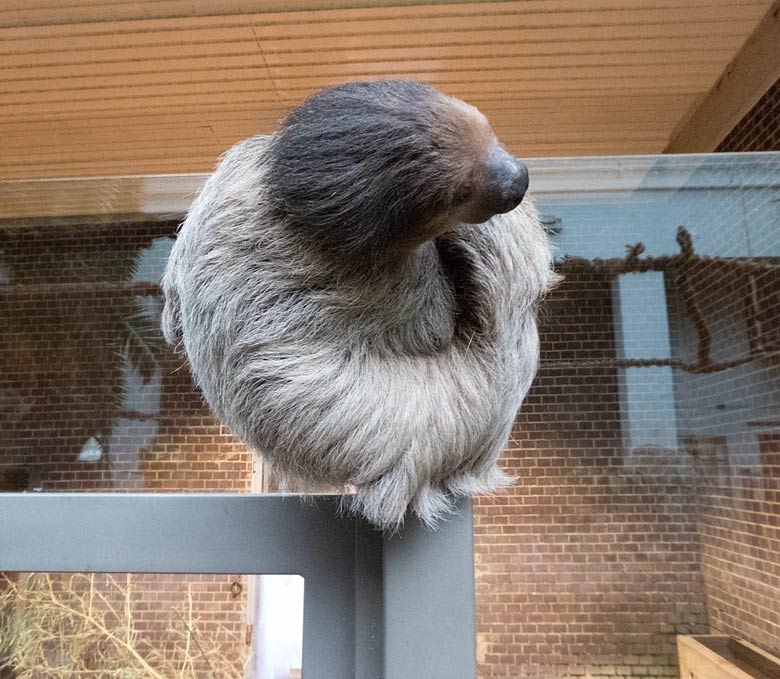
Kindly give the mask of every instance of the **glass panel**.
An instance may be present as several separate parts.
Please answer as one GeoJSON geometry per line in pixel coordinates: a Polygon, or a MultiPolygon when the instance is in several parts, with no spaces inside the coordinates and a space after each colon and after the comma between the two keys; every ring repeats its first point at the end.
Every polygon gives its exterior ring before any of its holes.
{"type": "MultiPolygon", "coordinates": [[[[739,636],[780,654],[780,562],[780,203],[780,154],[721,154],[712,156],[553,159],[530,161],[531,187],[556,248],[556,265],[566,279],[550,296],[541,317],[541,366],[518,419],[503,464],[519,481],[502,495],[480,499],[475,509],[479,654],[484,676],[506,676],[520,668],[526,676],[676,676],[675,634],[717,632],[739,636]]],[[[246,491],[263,486],[253,474],[252,455],[210,416],[181,362],[162,346],[154,318],[159,308],[158,279],[180,215],[201,178],[155,178],[0,184],[0,439],[0,490],[101,490],[246,491]]]]}
{"type": "Polygon", "coordinates": [[[58,679],[89,676],[155,679],[198,679],[205,676],[223,679],[292,679],[300,676],[303,626],[303,580],[300,576],[194,575],[124,574],[0,573],[0,676],[58,679]]]}
{"type": "Polygon", "coordinates": [[[691,157],[566,159],[533,162],[530,184],[556,247],[556,267],[566,278],[550,295],[541,318],[541,367],[519,417],[503,465],[519,480],[505,495],[480,499],[475,511],[479,641],[482,674],[501,677],[519,667],[528,677],[621,676],[678,677],[675,634],[720,632],[746,638],[775,653],[780,649],[780,589],[780,466],[780,154],[691,157]]]}

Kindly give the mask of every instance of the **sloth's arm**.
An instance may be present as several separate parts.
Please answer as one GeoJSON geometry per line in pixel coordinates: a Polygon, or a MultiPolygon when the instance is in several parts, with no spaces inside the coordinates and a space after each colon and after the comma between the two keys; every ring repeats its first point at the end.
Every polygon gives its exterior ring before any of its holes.
{"type": "Polygon", "coordinates": [[[179,346],[181,339],[180,300],[175,279],[178,268],[178,252],[181,246],[177,240],[173,246],[165,272],[161,281],[161,287],[163,292],[164,302],[161,323],[163,334],[168,345],[175,348],[179,346]]]}
{"type": "Polygon", "coordinates": [[[442,271],[452,289],[454,297],[455,342],[472,346],[494,342],[497,334],[508,321],[508,315],[512,315],[512,300],[516,293],[517,284],[515,266],[517,244],[505,224],[490,223],[485,225],[461,227],[453,232],[437,238],[435,243],[442,271]]]}
{"type": "Polygon", "coordinates": [[[485,315],[490,305],[486,297],[486,291],[478,279],[478,263],[464,241],[457,234],[447,234],[436,239],[435,244],[442,271],[452,289],[455,304],[453,309],[456,341],[469,340],[476,336],[483,336],[488,330],[491,324],[491,319],[485,315]]]}

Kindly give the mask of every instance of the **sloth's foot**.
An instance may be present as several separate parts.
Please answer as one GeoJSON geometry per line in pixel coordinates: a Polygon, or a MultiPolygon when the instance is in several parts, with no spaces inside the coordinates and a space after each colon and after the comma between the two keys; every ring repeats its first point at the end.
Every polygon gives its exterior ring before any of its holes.
{"type": "Polygon", "coordinates": [[[369,522],[390,533],[396,532],[402,525],[410,509],[428,527],[435,528],[441,518],[453,510],[453,499],[446,489],[426,484],[418,488],[412,475],[405,467],[396,467],[376,481],[369,484],[357,486],[355,494],[349,497],[349,508],[352,512],[364,516],[369,522]]]}
{"type": "Polygon", "coordinates": [[[446,479],[438,486],[427,484],[416,488],[415,480],[410,471],[401,466],[394,468],[376,481],[356,486],[355,494],[348,497],[348,510],[361,515],[374,525],[390,533],[396,532],[402,525],[409,509],[429,528],[435,528],[441,519],[453,511],[455,498],[459,496],[489,493],[514,482],[495,465],[481,473],[471,472],[458,474],[446,479]]]}
{"type": "Polygon", "coordinates": [[[365,517],[369,522],[382,529],[389,532],[396,532],[402,525],[408,508],[413,498],[413,484],[407,470],[403,467],[397,467],[390,470],[377,480],[370,483],[357,485],[354,495],[350,496],[350,510],[365,517]]]}
{"type": "Polygon", "coordinates": [[[453,498],[447,491],[428,485],[424,485],[417,493],[412,502],[412,510],[425,525],[433,529],[437,527],[439,521],[446,515],[450,513],[454,510],[454,505],[453,498]]]}
{"type": "Polygon", "coordinates": [[[514,483],[517,478],[506,475],[498,466],[495,465],[482,472],[471,471],[455,474],[444,481],[445,485],[452,494],[460,496],[490,493],[514,483]]]}

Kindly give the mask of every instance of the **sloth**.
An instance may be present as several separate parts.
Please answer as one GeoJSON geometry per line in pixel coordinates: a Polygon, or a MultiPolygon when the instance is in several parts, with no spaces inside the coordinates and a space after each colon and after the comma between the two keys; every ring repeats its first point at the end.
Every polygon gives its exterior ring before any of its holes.
{"type": "Polygon", "coordinates": [[[316,93],[288,115],[274,134],[253,136],[227,151],[191,206],[174,245],[161,283],[165,299],[162,326],[167,342],[185,354],[195,380],[215,416],[262,457],[282,482],[295,490],[349,486],[348,508],[383,530],[396,531],[411,511],[432,528],[460,496],[493,491],[511,482],[497,464],[538,364],[537,305],[554,281],[549,244],[532,202],[525,195],[529,181],[526,167],[506,151],[479,110],[418,81],[386,80],[339,85],[316,93]]]}

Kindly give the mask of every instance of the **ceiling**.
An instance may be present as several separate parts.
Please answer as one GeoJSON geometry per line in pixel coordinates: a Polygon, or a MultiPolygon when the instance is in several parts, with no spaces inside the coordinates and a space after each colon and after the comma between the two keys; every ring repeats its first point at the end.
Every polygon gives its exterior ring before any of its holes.
{"type": "Polygon", "coordinates": [[[499,137],[518,156],[555,156],[660,153],[679,126],[711,90],[769,8],[768,0],[526,0],[515,2],[315,2],[311,0],[171,0],[124,2],[115,0],[6,0],[0,8],[0,179],[210,171],[220,153],[236,141],[256,133],[272,131],[289,107],[317,88],[351,79],[402,77],[423,79],[478,106],[490,119],[499,137]]]}

